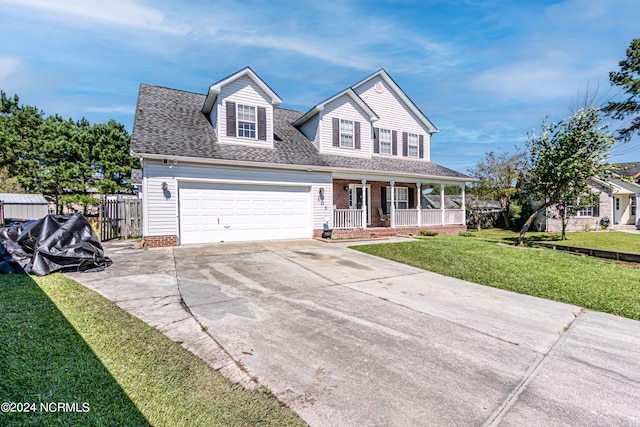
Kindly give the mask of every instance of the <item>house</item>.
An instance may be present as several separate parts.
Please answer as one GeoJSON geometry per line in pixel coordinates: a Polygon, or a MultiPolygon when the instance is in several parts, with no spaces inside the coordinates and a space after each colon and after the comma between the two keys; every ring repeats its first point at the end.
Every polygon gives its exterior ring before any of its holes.
{"type": "MultiPolygon", "coordinates": [[[[590,185],[591,191],[598,194],[599,204],[586,207],[574,213],[567,224],[567,231],[577,231],[594,230],[600,228],[600,221],[604,218],[608,218],[611,225],[636,225],[640,219],[637,213],[637,207],[640,202],[640,185],[622,179],[618,174],[606,179],[594,178],[590,185]]],[[[553,206],[548,209],[544,219],[538,224],[538,229],[553,232],[562,231],[562,222],[557,208],[553,206]]]]}
{"type": "Polygon", "coordinates": [[[473,178],[430,161],[431,136],[439,131],[383,69],[303,112],[280,108],[282,100],[251,68],[247,67],[211,85],[204,94],[142,84],[140,88],[131,142],[131,155],[141,158],[144,236],[148,247],[210,242],[319,237],[325,230],[333,229],[333,236],[368,236],[388,231],[411,231],[426,227],[450,233],[466,229],[464,206],[454,209],[422,209],[422,189],[439,186],[443,195],[445,186],[463,186],[473,178]]]}
{"type": "Polygon", "coordinates": [[[615,166],[619,166],[619,170],[618,173],[619,175],[628,177],[640,185],[640,162],[627,162],[625,163],[620,163],[615,166]]]}

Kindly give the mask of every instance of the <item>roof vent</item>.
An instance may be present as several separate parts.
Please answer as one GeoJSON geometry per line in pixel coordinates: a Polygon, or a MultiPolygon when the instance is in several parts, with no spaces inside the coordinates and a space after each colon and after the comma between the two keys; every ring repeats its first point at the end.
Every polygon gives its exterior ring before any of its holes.
{"type": "Polygon", "coordinates": [[[383,84],[381,82],[377,82],[374,87],[375,91],[378,93],[382,93],[384,88],[383,89],[383,84]]]}

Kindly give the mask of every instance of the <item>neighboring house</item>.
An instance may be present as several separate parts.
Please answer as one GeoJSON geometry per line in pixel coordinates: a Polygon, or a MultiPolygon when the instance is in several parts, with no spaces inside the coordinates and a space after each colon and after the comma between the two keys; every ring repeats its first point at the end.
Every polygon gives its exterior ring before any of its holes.
{"type": "Polygon", "coordinates": [[[142,159],[143,230],[147,245],[151,247],[193,243],[271,239],[308,238],[321,235],[324,230],[333,229],[335,235],[370,235],[383,231],[377,227],[408,230],[426,227],[452,232],[465,229],[464,205],[453,209],[422,209],[422,188],[439,186],[443,194],[445,186],[463,186],[473,178],[430,162],[431,136],[438,130],[383,69],[320,103],[305,113],[281,108],[282,100],[251,68],[247,67],[210,86],[206,95],[141,84],[131,142],[131,154],[142,159]]]}
{"type": "Polygon", "coordinates": [[[640,162],[628,162],[626,163],[620,163],[616,165],[620,168],[618,172],[619,175],[626,176],[632,179],[636,183],[640,184],[640,162]]]}
{"type": "MultiPolygon", "coordinates": [[[[637,208],[640,201],[640,185],[626,181],[614,176],[606,180],[594,178],[591,183],[591,191],[598,194],[600,203],[595,206],[586,207],[576,212],[571,217],[567,226],[567,231],[582,231],[600,228],[600,221],[604,218],[608,218],[611,225],[632,225],[637,224],[639,219],[637,208]]],[[[562,231],[562,225],[559,213],[556,206],[548,208],[545,218],[540,220],[538,225],[539,229],[553,232],[562,231]]]]}
{"type": "Polygon", "coordinates": [[[42,194],[28,194],[6,193],[0,193],[0,226],[4,225],[6,219],[7,223],[16,220],[34,220],[42,218],[48,214],[48,203],[42,194]]]}

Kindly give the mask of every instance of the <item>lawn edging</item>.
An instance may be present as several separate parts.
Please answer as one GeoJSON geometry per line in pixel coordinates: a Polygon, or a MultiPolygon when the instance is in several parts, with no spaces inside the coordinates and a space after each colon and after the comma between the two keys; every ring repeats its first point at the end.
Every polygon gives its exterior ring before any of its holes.
{"type": "Polygon", "coordinates": [[[535,245],[556,250],[565,251],[574,253],[587,255],[595,257],[629,262],[640,263],[640,254],[605,250],[599,249],[570,246],[562,244],[555,244],[533,241],[535,245]]]}

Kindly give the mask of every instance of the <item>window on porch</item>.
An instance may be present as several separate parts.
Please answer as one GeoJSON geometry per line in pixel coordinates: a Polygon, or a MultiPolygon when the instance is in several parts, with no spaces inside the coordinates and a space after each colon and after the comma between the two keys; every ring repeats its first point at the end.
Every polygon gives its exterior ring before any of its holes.
{"type": "MultiPolygon", "coordinates": [[[[414,189],[406,187],[394,187],[395,205],[395,209],[411,209],[415,208],[414,195],[414,189]]],[[[384,213],[386,214],[390,213],[391,209],[391,186],[387,186],[382,188],[383,195],[382,196],[384,213]]]]}

